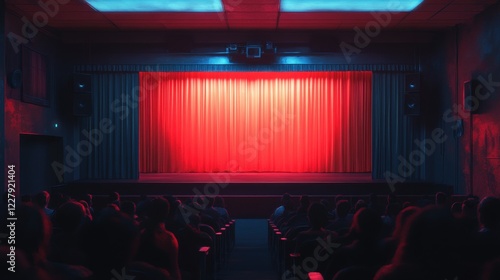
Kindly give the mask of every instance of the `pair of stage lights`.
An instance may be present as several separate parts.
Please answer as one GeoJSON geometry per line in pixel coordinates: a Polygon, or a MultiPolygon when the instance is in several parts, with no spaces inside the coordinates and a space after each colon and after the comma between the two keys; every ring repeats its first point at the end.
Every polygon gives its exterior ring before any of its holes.
{"type": "Polygon", "coordinates": [[[244,55],[248,58],[261,58],[263,54],[277,54],[277,49],[272,42],[266,42],[264,45],[251,43],[247,44],[237,44],[235,43],[229,44],[226,50],[227,53],[235,55],[244,55]]]}

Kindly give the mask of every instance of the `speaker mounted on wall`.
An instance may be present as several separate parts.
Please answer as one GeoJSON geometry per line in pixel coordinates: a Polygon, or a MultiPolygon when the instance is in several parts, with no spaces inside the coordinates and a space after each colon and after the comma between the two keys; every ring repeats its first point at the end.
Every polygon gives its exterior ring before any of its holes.
{"type": "Polygon", "coordinates": [[[420,73],[411,73],[405,75],[405,92],[409,93],[410,92],[420,92],[421,88],[421,80],[420,73]]]}
{"type": "Polygon", "coordinates": [[[414,93],[405,93],[404,96],[404,114],[410,116],[419,116],[421,112],[421,106],[420,95],[421,94],[417,93],[412,92],[414,93]]]}
{"type": "Polygon", "coordinates": [[[405,85],[404,95],[403,102],[403,111],[405,115],[410,116],[419,116],[421,113],[421,93],[420,95],[421,87],[421,78],[420,73],[411,73],[405,75],[404,85],[405,85]]]}
{"type": "Polygon", "coordinates": [[[73,115],[80,117],[87,117],[92,115],[92,110],[93,104],[92,99],[92,93],[91,74],[86,74],[78,73],[74,74],[73,81],[73,115]]]}

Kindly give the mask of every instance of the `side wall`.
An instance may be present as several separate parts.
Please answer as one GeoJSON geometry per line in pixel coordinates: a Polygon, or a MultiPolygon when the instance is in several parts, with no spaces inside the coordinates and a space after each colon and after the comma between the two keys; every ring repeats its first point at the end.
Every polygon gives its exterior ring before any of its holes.
{"type": "Polygon", "coordinates": [[[500,7],[498,3],[476,17],[472,22],[461,25],[450,31],[442,38],[435,42],[423,64],[423,72],[429,78],[427,86],[429,97],[428,105],[432,112],[428,121],[431,127],[442,127],[446,132],[448,139],[432,156],[428,169],[429,178],[434,182],[455,185],[457,190],[461,190],[465,193],[472,193],[481,197],[489,195],[500,195],[500,109],[500,38],[500,7]],[[463,110],[464,102],[464,82],[472,79],[477,80],[480,88],[474,92],[470,101],[472,105],[478,105],[477,109],[473,108],[472,114],[463,110]]]}
{"type": "MultiPolygon", "coordinates": [[[[22,45],[48,56],[48,94],[50,98],[49,107],[41,106],[28,103],[22,101],[22,88],[14,88],[6,83],[5,90],[4,102],[5,118],[4,122],[5,130],[4,146],[5,158],[4,165],[16,165],[16,185],[22,188],[23,184],[20,180],[21,172],[31,172],[21,167],[20,134],[29,134],[60,137],[64,146],[72,142],[73,118],[69,117],[65,98],[67,98],[68,88],[68,73],[61,65],[58,55],[61,47],[58,38],[41,30],[33,38],[18,46],[18,51],[13,45],[8,36],[4,45],[6,62],[4,80],[7,81],[15,69],[22,70],[22,45]]],[[[5,32],[6,36],[15,34],[22,37],[22,22],[19,16],[2,11],[5,15],[5,32]]],[[[43,179],[32,178],[40,181],[39,190],[30,190],[30,193],[45,189],[43,179]]],[[[68,173],[64,178],[67,182],[73,179],[73,174],[68,173]]],[[[33,156],[30,160],[36,161],[41,160],[33,156]]]]}

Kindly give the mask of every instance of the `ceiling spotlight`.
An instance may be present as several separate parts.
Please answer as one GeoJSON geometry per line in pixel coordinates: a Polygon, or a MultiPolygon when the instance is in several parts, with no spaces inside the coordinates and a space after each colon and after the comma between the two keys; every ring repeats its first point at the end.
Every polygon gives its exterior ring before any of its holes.
{"type": "Polygon", "coordinates": [[[248,45],[246,48],[246,57],[249,58],[260,58],[262,54],[261,46],[255,45],[248,45]]]}
{"type": "Polygon", "coordinates": [[[238,47],[237,44],[229,44],[229,48],[228,46],[229,51],[234,51],[232,52],[237,51],[238,47]]]}

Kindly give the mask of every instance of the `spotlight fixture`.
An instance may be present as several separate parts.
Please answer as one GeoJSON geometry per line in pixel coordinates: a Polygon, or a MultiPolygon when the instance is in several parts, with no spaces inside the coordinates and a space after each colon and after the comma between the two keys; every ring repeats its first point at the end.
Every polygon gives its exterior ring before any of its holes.
{"type": "Polygon", "coordinates": [[[249,58],[261,58],[262,54],[262,51],[261,46],[257,45],[249,45],[247,46],[246,47],[246,57],[249,58]]]}
{"type": "Polygon", "coordinates": [[[230,61],[234,62],[247,63],[272,63],[276,58],[277,49],[275,45],[271,42],[267,41],[268,42],[258,42],[236,43],[231,43],[226,46],[226,52],[229,56],[230,61]]]}
{"type": "Polygon", "coordinates": [[[229,48],[228,46],[229,51],[234,52],[236,52],[238,49],[238,45],[236,44],[229,44],[229,48]]]}
{"type": "Polygon", "coordinates": [[[226,46],[226,52],[230,54],[234,54],[246,56],[248,58],[260,58],[266,55],[273,55],[277,53],[277,47],[271,42],[266,42],[262,44],[258,43],[242,43],[244,44],[231,43],[226,46]]]}
{"type": "Polygon", "coordinates": [[[273,43],[269,41],[267,41],[265,47],[266,45],[265,49],[270,51],[271,50],[275,49],[273,47],[273,43]]]}

